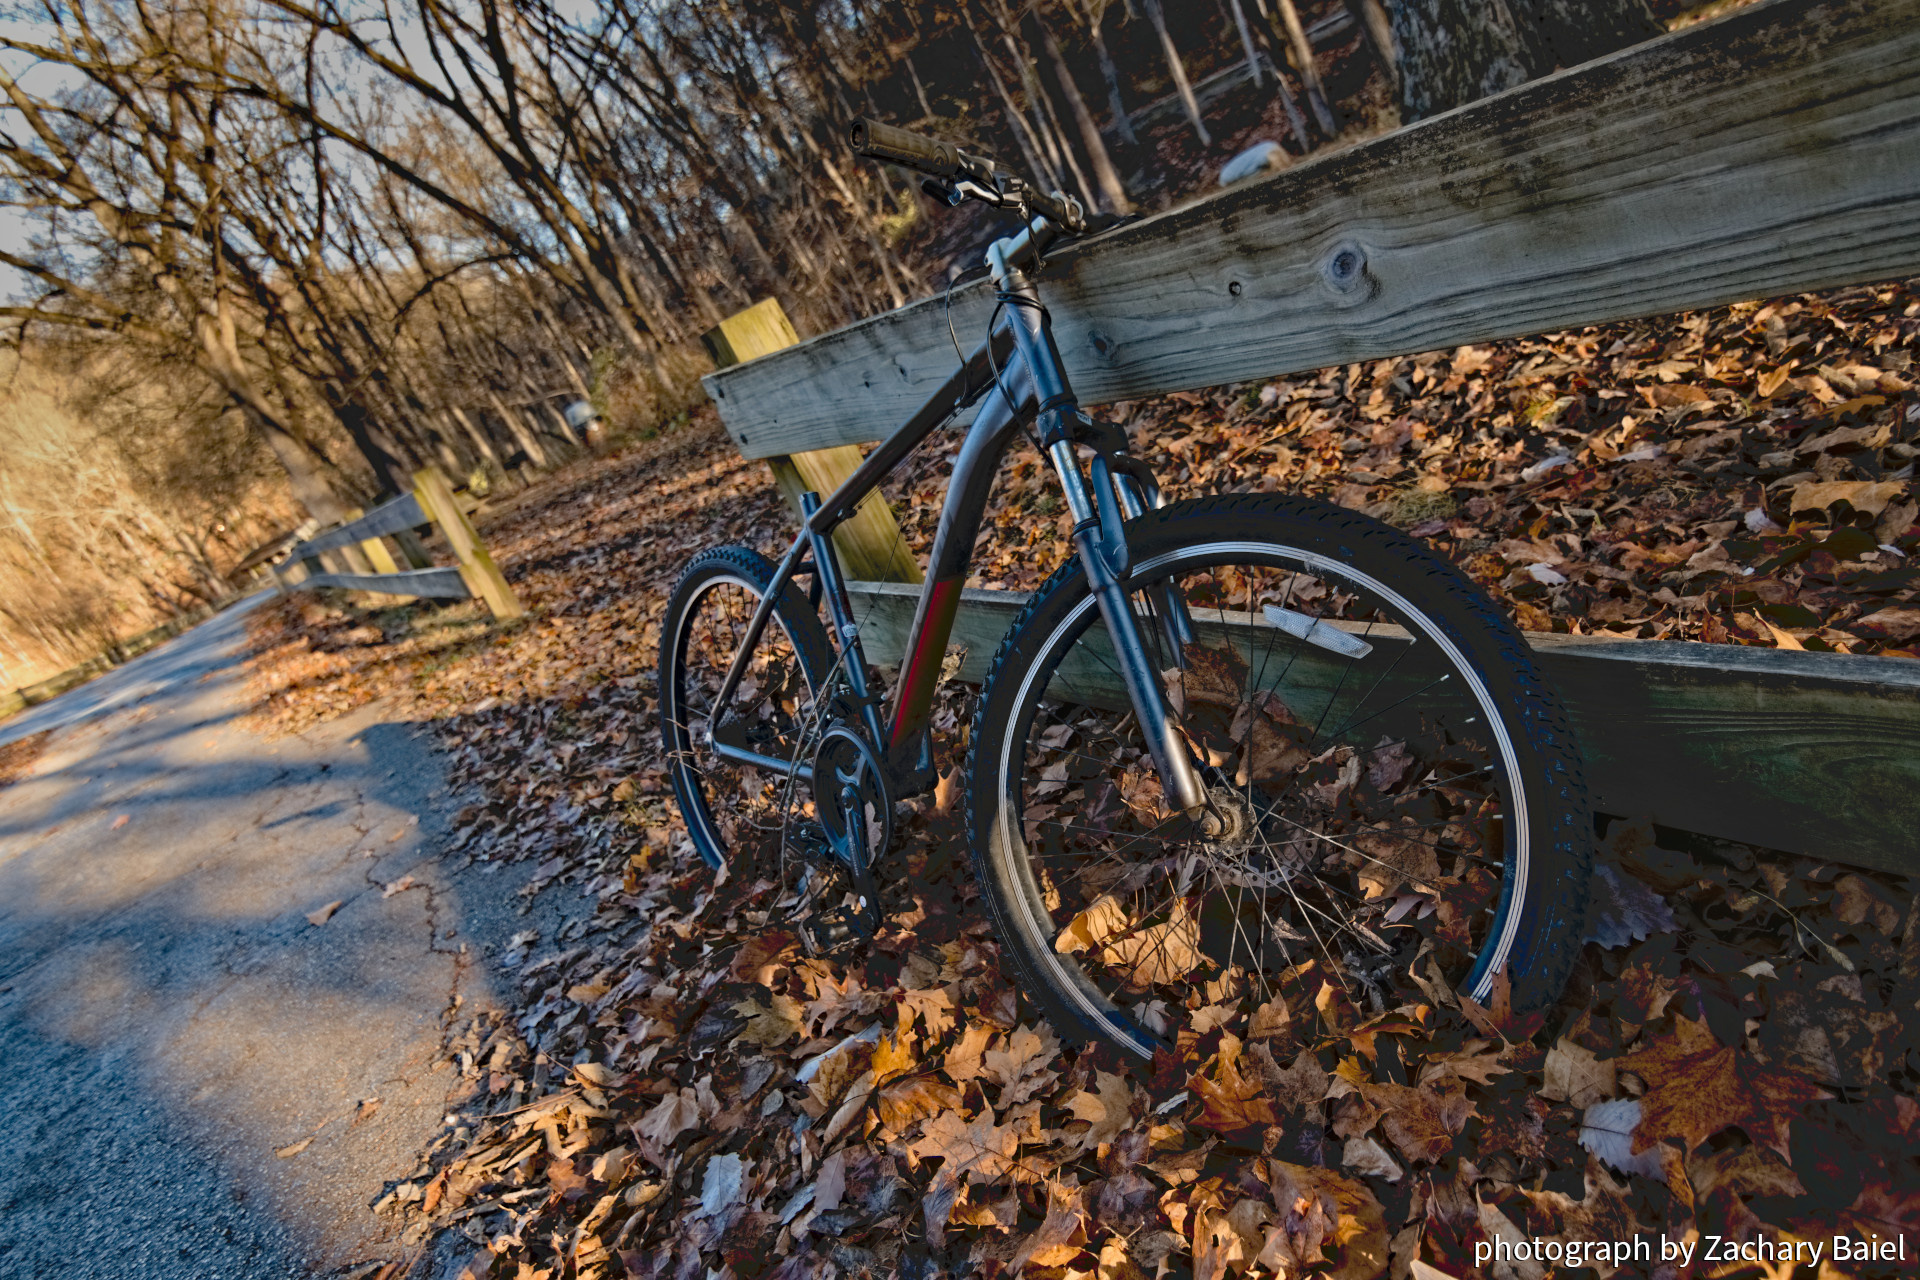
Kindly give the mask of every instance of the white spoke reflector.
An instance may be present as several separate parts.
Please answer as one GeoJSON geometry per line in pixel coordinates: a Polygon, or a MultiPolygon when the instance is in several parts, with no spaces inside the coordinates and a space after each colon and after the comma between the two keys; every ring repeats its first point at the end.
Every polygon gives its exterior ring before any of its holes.
{"type": "Polygon", "coordinates": [[[1372,651],[1373,645],[1323,620],[1305,614],[1269,604],[1263,607],[1263,614],[1269,622],[1282,631],[1315,645],[1350,658],[1363,658],[1372,651]]]}

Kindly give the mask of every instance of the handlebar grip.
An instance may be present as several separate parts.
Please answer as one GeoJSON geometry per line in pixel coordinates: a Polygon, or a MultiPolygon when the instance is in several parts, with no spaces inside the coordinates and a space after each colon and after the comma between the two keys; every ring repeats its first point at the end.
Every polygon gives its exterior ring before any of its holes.
{"type": "Polygon", "coordinates": [[[960,154],[953,145],[863,117],[854,120],[850,127],[850,142],[854,152],[867,157],[892,162],[941,178],[953,178],[963,172],[960,154]]]}

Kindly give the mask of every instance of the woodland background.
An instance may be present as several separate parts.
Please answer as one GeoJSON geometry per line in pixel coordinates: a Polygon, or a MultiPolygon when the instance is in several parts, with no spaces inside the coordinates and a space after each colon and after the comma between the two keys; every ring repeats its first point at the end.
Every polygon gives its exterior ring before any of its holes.
{"type": "Polygon", "coordinates": [[[324,524],[399,488],[424,463],[505,491],[579,450],[558,407],[587,397],[621,438],[683,422],[709,364],[697,334],[757,298],[775,296],[807,335],[938,290],[997,232],[982,210],[938,211],[906,174],[855,161],[842,144],[848,120],[864,113],[967,143],[1107,211],[1151,211],[1212,187],[1221,163],[1252,140],[1274,139],[1291,159],[1415,119],[1700,17],[1662,0],[1520,0],[1480,7],[1449,0],[1047,0],[1033,4],[621,0],[592,8],[543,0],[426,0],[385,10],[324,0],[46,0],[10,6],[0,24],[0,263],[7,295],[0,429],[0,688],[27,684],[196,603],[221,597],[248,551],[310,516],[324,524]]]}

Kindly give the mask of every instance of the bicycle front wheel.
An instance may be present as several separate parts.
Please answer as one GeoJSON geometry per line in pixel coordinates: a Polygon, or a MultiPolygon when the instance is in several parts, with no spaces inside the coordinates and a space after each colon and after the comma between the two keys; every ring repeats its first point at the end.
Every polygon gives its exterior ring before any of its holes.
{"type": "Polygon", "coordinates": [[[1518,1008],[1556,999],[1581,942],[1592,823],[1566,719],[1532,663],[1527,643],[1472,583],[1420,543],[1377,521],[1318,501],[1282,495],[1239,495],[1182,501],[1128,525],[1134,567],[1127,587],[1168,711],[1199,762],[1218,830],[1210,834],[1166,805],[1117,671],[1111,639],[1077,561],[1061,567],[1028,604],[998,651],[972,736],[970,842],[997,927],[1036,1000],[1061,1030],[1105,1038],[1144,1056],[1188,1028],[1251,1031],[1254,1020],[1310,1018],[1331,997],[1367,1014],[1425,997],[1436,976],[1484,1003],[1505,972],[1518,1008]]]}

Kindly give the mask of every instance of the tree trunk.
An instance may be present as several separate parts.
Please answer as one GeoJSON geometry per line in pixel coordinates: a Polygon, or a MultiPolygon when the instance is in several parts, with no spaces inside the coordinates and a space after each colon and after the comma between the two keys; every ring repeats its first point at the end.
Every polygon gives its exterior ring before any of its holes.
{"type": "Polygon", "coordinates": [[[1360,22],[1386,74],[1389,84],[1397,95],[1399,58],[1393,35],[1391,20],[1379,0],[1347,0],[1347,7],[1360,22]]]}
{"type": "Polygon", "coordinates": [[[1313,146],[1305,118],[1284,74],[1276,73],[1278,91],[1291,130],[1303,155],[1311,153],[1313,146]]]}
{"type": "Polygon", "coordinates": [[[1241,0],[1227,0],[1246,57],[1249,74],[1256,89],[1263,85],[1264,77],[1260,64],[1259,54],[1241,0]]]}
{"type": "Polygon", "coordinates": [[[1651,37],[1662,30],[1641,0],[1495,0],[1481,5],[1462,0],[1399,0],[1392,9],[1392,36],[1398,48],[1402,123],[1411,123],[1520,84],[1552,70],[1555,65],[1573,65],[1651,37]]]}
{"type": "Polygon", "coordinates": [[[1159,0],[1141,0],[1144,10],[1158,37],[1177,91],[1190,122],[1203,146],[1212,146],[1212,140],[1202,119],[1197,101],[1178,51],[1167,29],[1159,0]]]}
{"type": "Polygon", "coordinates": [[[1296,71],[1300,75],[1310,107],[1320,127],[1330,139],[1338,133],[1338,126],[1324,92],[1310,42],[1292,0],[1276,0],[1276,7],[1283,26],[1285,39],[1291,51],[1296,71]]]}
{"type": "Polygon", "coordinates": [[[1132,212],[1132,205],[1094,120],[1072,77],[1059,44],[1045,24],[1040,22],[1041,35],[1055,74],[1089,156],[1102,197],[1110,212],[1120,214],[1132,212]]]}
{"type": "Polygon", "coordinates": [[[1104,16],[1103,11],[1091,25],[1090,34],[1102,75],[1108,90],[1109,108],[1112,115],[1114,130],[1123,143],[1129,147],[1138,146],[1138,140],[1132,128],[1130,116],[1123,99],[1118,72],[1105,42],[1100,23],[1104,16]]]}
{"type": "Polygon", "coordinates": [[[1062,186],[1057,174],[1052,173],[1047,167],[1029,127],[994,65],[980,36],[970,25],[977,54],[1002,105],[1004,114],[1027,163],[1029,177],[1051,188],[1062,186]]]}

